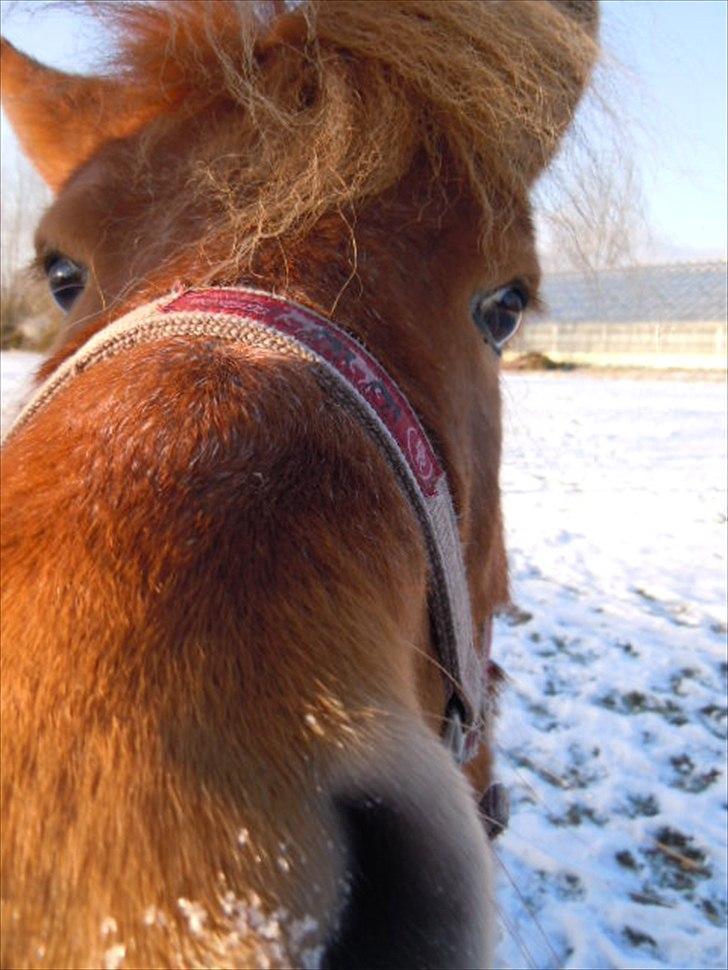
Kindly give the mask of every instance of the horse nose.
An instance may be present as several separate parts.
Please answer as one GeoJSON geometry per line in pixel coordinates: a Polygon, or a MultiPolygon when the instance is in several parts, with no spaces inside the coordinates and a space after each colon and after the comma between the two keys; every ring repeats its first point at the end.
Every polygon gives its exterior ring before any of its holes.
{"type": "Polygon", "coordinates": [[[337,807],[344,830],[348,854],[346,902],[321,965],[325,968],[391,968],[475,968],[489,965],[489,850],[483,832],[467,802],[454,801],[451,791],[416,804],[400,798],[360,797],[339,800],[337,807]]]}

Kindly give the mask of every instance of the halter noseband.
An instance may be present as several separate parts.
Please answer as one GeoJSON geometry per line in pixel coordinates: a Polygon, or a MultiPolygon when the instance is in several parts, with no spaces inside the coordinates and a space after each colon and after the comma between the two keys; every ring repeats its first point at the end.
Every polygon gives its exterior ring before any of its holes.
{"type": "MultiPolygon", "coordinates": [[[[480,657],[474,645],[469,591],[453,503],[445,472],[417,416],[399,387],[370,353],[354,337],[314,311],[276,295],[247,288],[212,288],[176,292],[133,310],[92,336],[81,348],[63,362],[34,393],[8,433],[13,434],[80,372],[133,346],[174,336],[213,337],[263,348],[310,361],[326,391],[355,416],[379,446],[420,523],[427,548],[430,571],[428,602],[438,657],[446,679],[447,694],[443,738],[459,765],[475,757],[485,728],[485,673],[488,655],[480,657]]],[[[487,635],[483,647],[487,655],[487,635]]]]}

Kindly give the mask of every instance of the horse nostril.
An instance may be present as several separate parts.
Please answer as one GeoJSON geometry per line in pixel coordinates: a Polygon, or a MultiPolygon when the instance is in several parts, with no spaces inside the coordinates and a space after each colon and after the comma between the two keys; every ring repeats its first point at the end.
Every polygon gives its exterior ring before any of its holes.
{"type": "Polygon", "coordinates": [[[483,933],[471,924],[479,918],[484,922],[486,899],[472,900],[474,881],[467,854],[477,849],[465,837],[461,846],[456,840],[440,837],[437,826],[423,816],[433,807],[424,805],[413,819],[408,812],[378,799],[339,802],[348,848],[349,892],[337,931],[327,949],[322,965],[326,968],[387,968],[478,967],[484,958],[479,943],[483,933]]]}

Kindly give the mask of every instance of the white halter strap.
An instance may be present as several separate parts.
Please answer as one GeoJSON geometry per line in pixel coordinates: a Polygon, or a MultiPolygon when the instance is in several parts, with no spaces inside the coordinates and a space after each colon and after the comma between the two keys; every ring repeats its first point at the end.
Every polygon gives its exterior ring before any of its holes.
{"type": "Polygon", "coordinates": [[[63,362],[34,393],[7,434],[12,436],[81,372],[134,346],[175,336],[217,338],[259,347],[310,361],[327,393],[356,416],[384,453],[423,530],[430,564],[429,607],[439,660],[445,673],[448,700],[444,736],[459,764],[474,757],[484,728],[485,667],[488,661],[475,650],[469,591],[454,509],[445,472],[418,418],[398,386],[366,349],[348,333],[314,311],[281,297],[247,288],[212,288],[174,293],[137,308],[93,335],[81,348],[63,362]]]}

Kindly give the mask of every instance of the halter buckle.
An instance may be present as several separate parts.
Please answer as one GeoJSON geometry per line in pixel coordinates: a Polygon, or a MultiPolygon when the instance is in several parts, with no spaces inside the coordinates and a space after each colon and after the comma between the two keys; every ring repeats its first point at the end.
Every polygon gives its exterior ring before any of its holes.
{"type": "Polygon", "coordinates": [[[465,764],[468,752],[466,718],[462,705],[457,698],[452,698],[447,705],[445,713],[445,721],[442,736],[443,743],[450,751],[455,761],[459,765],[465,764]]]}

